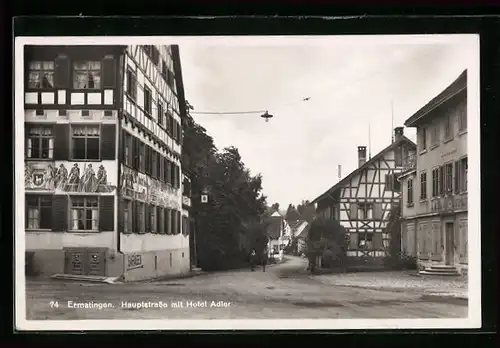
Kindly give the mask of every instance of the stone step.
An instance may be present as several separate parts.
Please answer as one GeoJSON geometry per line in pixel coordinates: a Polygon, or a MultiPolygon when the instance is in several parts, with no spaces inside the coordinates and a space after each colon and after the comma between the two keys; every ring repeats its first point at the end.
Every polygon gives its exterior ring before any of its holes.
{"type": "Polygon", "coordinates": [[[446,270],[453,269],[453,270],[456,269],[454,266],[448,265],[433,265],[428,268],[433,269],[439,270],[442,269],[446,270]]]}
{"type": "Polygon", "coordinates": [[[103,283],[107,283],[112,284],[116,282],[120,278],[118,277],[94,276],[90,275],[84,275],[64,274],[55,274],[51,276],[52,279],[61,280],[85,281],[92,282],[103,283]]]}
{"type": "Polygon", "coordinates": [[[437,271],[439,272],[426,270],[424,271],[420,271],[419,274],[424,275],[443,276],[457,276],[461,275],[455,270],[456,271],[437,271]]]}

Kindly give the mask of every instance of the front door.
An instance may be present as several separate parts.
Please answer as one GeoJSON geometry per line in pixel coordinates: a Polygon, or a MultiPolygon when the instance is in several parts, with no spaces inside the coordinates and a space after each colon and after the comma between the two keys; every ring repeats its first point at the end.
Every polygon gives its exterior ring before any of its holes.
{"type": "Polygon", "coordinates": [[[446,265],[453,265],[454,263],[454,250],[455,246],[454,235],[454,223],[452,222],[446,222],[445,225],[445,259],[446,265]]]}

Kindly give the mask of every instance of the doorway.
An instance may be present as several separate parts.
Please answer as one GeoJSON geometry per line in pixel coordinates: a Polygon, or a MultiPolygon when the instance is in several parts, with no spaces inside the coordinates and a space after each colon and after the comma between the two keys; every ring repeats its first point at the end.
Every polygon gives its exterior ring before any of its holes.
{"type": "Polygon", "coordinates": [[[445,225],[445,261],[446,265],[450,265],[450,266],[454,265],[454,254],[455,244],[454,227],[454,223],[452,222],[446,222],[445,225]]]}

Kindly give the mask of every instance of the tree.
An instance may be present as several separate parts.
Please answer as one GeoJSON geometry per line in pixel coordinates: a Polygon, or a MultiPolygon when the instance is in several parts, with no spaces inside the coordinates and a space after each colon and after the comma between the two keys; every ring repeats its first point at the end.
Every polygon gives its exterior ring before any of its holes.
{"type": "Polygon", "coordinates": [[[316,258],[319,256],[323,256],[324,262],[331,265],[335,260],[342,260],[345,255],[346,248],[345,229],[338,221],[331,219],[327,219],[322,217],[318,217],[311,222],[307,239],[307,244],[308,256],[310,263],[312,272],[314,272],[314,268],[316,264],[316,258]]]}
{"type": "Polygon", "coordinates": [[[400,204],[394,204],[388,214],[388,221],[386,229],[390,236],[388,255],[385,260],[386,266],[397,269],[416,269],[417,265],[416,258],[402,252],[401,247],[401,209],[400,204]]]}
{"type": "Polygon", "coordinates": [[[262,175],[252,176],[244,164],[237,148],[229,147],[219,151],[215,147],[212,137],[206,134],[206,129],[195,123],[188,113],[186,122],[183,122],[184,136],[182,165],[191,178],[192,194],[192,210],[191,215],[196,224],[196,244],[198,259],[198,265],[204,270],[219,269],[226,269],[242,265],[247,259],[249,249],[255,241],[249,235],[248,226],[258,222],[266,206],[266,198],[262,193],[262,175]],[[201,203],[201,194],[209,194],[209,203],[201,203]]]}

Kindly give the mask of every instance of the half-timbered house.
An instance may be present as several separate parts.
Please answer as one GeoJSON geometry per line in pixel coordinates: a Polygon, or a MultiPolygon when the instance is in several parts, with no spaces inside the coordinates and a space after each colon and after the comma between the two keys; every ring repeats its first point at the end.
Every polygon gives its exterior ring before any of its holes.
{"type": "Polygon", "coordinates": [[[179,100],[179,94],[183,99],[180,63],[175,69],[174,62],[180,58],[175,46],[140,46],[26,46],[24,51],[25,71],[25,147],[26,235],[27,267],[35,273],[53,274],[62,273],[85,276],[122,277],[126,280],[149,278],[172,273],[182,273],[189,271],[189,253],[188,224],[182,222],[188,215],[183,209],[180,160],[182,144],[181,117],[184,100],[179,100]]]}
{"type": "Polygon", "coordinates": [[[348,245],[347,256],[354,257],[383,257],[387,255],[390,237],[385,229],[389,212],[394,204],[398,203],[400,196],[400,188],[396,179],[416,150],[415,144],[404,135],[404,127],[396,127],[394,141],[387,147],[371,158],[367,159],[365,146],[358,146],[358,168],[352,172],[312,202],[317,208],[317,215],[338,220],[346,229],[347,235],[349,240],[348,245]]]}

